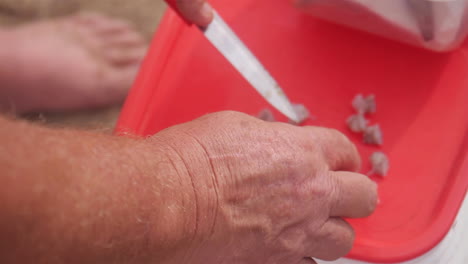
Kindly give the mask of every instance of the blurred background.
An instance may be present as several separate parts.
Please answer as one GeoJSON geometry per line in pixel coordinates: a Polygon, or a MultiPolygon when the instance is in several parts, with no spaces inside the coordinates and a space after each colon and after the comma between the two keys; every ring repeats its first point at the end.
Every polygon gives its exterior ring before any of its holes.
{"type": "MultiPolygon", "coordinates": [[[[0,26],[13,26],[23,23],[32,22],[44,19],[69,15],[82,11],[94,11],[114,17],[124,19],[135,25],[135,28],[143,34],[149,43],[165,9],[165,5],[162,0],[71,0],[0,0],[0,26]]],[[[116,105],[111,107],[82,111],[62,113],[34,113],[25,115],[24,118],[43,123],[50,126],[81,128],[84,129],[94,129],[111,132],[120,112],[121,105],[116,105]]]]}

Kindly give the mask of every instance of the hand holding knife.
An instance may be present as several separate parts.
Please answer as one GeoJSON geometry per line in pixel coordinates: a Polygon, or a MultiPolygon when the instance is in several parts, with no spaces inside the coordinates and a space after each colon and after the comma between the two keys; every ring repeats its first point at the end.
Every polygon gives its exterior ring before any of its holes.
{"type": "MultiPolygon", "coordinates": [[[[197,23],[202,24],[197,27],[202,31],[205,36],[214,46],[261,95],[274,107],[294,122],[298,123],[302,122],[288,98],[278,84],[259,61],[223,20],[215,10],[212,10],[212,20],[205,26],[203,26],[207,16],[203,19],[203,14],[196,16],[197,23]]],[[[179,8],[178,0],[165,0],[174,11],[178,13],[187,24],[192,25],[191,21],[187,20],[183,13],[179,8]]],[[[209,12],[210,7],[207,3],[197,2],[201,5],[200,12],[209,12]]]]}

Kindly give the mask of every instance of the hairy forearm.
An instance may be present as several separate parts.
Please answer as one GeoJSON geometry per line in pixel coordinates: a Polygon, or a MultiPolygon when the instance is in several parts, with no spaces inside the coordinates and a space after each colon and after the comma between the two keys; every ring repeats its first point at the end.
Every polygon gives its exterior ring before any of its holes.
{"type": "Polygon", "coordinates": [[[163,150],[164,140],[157,137],[139,140],[84,132],[48,129],[18,121],[10,121],[0,117],[0,226],[0,263],[144,263],[148,260],[167,259],[186,243],[194,228],[191,220],[196,211],[190,181],[178,171],[180,166],[174,165],[174,159],[163,150]]]}

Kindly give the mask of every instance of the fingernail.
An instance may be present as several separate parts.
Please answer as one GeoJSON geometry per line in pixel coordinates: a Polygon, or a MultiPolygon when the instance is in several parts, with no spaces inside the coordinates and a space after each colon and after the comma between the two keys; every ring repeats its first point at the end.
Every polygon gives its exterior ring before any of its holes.
{"type": "Polygon", "coordinates": [[[213,10],[210,4],[206,2],[201,6],[200,13],[202,17],[203,17],[207,24],[211,23],[211,22],[213,18],[213,10]]]}

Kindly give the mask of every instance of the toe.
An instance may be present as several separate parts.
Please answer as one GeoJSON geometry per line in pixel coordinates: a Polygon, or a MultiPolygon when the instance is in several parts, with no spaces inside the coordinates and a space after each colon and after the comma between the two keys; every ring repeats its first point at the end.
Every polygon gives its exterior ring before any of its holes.
{"type": "Polygon", "coordinates": [[[79,14],[75,19],[79,22],[75,30],[80,36],[80,38],[89,49],[103,60],[108,65],[112,67],[117,66],[117,67],[126,66],[132,64],[139,64],[145,55],[147,48],[147,44],[143,36],[139,33],[128,23],[122,20],[109,18],[104,16],[92,13],[79,14]]]}
{"type": "Polygon", "coordinates": [[[147,49],[145,46],[129,47],[114,46],[114,47],[103,50],[102,55],[107,62],[112,65],[117,66],[125,66],[133,64],[140,64],[144,57],[146,53],[147,49]]]}
{"type": "Polygon", "coordinates": [[[75,16],[73,20],[76,25],[80,27],[83,27],[92,32],[100,36],[105,35],[119,34],[122,32],[128,32],[135,31],[133,25],[125,20],[114,18],[96,13],[90,12],[85,12],[79,14],[75,16]]]}
{"type": "Polygon", "coordinates": [[[108,35],[121,34],[124,32],[131,32],[135,30],[133,26],[128,22],[121,20],[114,19],[110,19],[106,21],[103,21],[99,24],[92,28],[95,33],[101,35],[107,36],[108,35]]]}
{"type": "Polygon", "coordinates": [[[126,32],[121,32],[117,34],[114,34],[106,36],[106,42],[104,43],[107,47],[110,46],[132,47],[143,47],[147,46],[147,44],[145,40],[141,34],[135,31],[124,31],[126,32]]]}
{"type": "Polygon", "coordinates": [[[133,25],[125,20],[114,18],[107,16],[94,13],[79,15],[79,18],[77,18],[78,24],[88,27],[92,30],[99,34],[112,34],[117,32],[126,31],[133,31],[133,25]]]}

